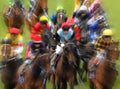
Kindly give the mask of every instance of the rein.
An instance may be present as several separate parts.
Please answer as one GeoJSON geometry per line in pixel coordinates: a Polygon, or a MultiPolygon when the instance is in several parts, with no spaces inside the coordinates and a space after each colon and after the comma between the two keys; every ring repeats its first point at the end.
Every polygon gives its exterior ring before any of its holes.
{"type": "Polygon", "coordinates": [[[2,65],[0,65],[0,71],[7,67],[9,64],[9,63],[13,63],[15,61],[21,60],[15,56],[15,57],[10,58],[6,61],[0,61],[1,64],[2,62],[2,65]]]}

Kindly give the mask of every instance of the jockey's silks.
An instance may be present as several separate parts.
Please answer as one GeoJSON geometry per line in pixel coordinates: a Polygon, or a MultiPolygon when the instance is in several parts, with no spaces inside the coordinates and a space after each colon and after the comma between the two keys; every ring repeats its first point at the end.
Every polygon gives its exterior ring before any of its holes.
{"type": "Polygon", "coordinates": [[[60,40],[64,42],[64,40],[68,40],[71,39],[71,38],[74,33],[75,32],[71,29],[70,28],[67,34],[64,34],[62,29],[59,29],[57,32],[58,36],[59,34],[60,40]]]}

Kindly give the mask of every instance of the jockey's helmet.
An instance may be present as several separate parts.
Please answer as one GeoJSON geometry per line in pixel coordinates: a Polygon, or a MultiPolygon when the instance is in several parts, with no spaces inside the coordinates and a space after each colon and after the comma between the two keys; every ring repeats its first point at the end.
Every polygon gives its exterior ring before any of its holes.
{"type": "Polygon", "coordinates": [[[15,28],[10,28],[9,30],[10,34],[19,34],[20,33],[19,29],[15,28]]]}
{"type": "Polygon", "coordinates": [[[32,41],[35,43],[39,43],[43,42],[42,39],[43,38],[39,35],[35,35],[32,37],[32,41]]]}
{"type": "Polygon", "coordinates": [[[40,16],[39,21],[42,22],[46,22],[47,23],[48,22],[48,18],[44,15],[42,16],[40,16]]]}
{"type": "Polygon", "coordinates": [[[70,25],[66,22],[64,22],[61,27],[62,27],[63,32],[64,31],[68,31],[70,27],[70,25]]]}
{"type": "Polygon", "coordinates": [[[82,5],[79,10],[80,11],[88,11],[88,8],[84,5],[82,5]]]}
{"type": "Polygon", "coordinates": [[[62,6],[58,6],[56,9],[56,11],[64,11],[64,8],[62,6]]]}
{"type": "Polygon", "coordinates": [[[105,29],[103,32],[103,36],[112,36],[112,34],[113,34],[111,29],[105,29]]]}

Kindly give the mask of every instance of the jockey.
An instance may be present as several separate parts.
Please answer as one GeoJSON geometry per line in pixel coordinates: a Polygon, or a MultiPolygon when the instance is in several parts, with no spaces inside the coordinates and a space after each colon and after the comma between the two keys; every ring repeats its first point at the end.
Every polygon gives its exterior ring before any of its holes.
{"type": "Polygon", "coordinates": [[[81,31],[80,35],[81,33],[81,38],[83,42],[83,39],[88,41],[88,35],[87,37],[88,33],[88,27],[87,23],[90,17],[91,17],[87,7],[83,5],[82,5],[78,11],[75,16],[75,22],[79,27],[81,31]]]}
{"type": "Polygon", "coordinates": [[[40,53],[40,49],[45,48],[45,45],[43,41],[42,42],[42,37],[39,35],[35,35],[32,37],[32,41],[29,42],[26,52],[26,59],[34,59],[34,58],[39,51],[40,53]]]}
{"type": "Polygon", "coordinates": [[[75,34],[73,29],[71,28],[70,27],[68,23],[66,22],[65,22],[61,25],[63,26],[59,29],[58,30],[55,36],[55,37],[59,44],[56,46],[55,53],[51,61],[51,69],[55,74],[55,69],[56,61],[61,53],[63,52],[64,42],[65,41],[69,41],[70,40],[74,41],[75,39],[75,34]]]}
{"type": "Polygon", "coordinates": [[[97,52],[95,53],[97,53],[96,56],[95,60],[93,61],[93,65],[91,66],[90,73],[90,78],[95,78],[95,73],[96,67],[100,62],[101,60],[105,59],[106,55],[104,49],[106,49],[109,45],[113,43],[112,34],[112,30],[110,29],[105,29],[103,32],[102,36],[98,38],[95,44],[95,47],[97,52]]]}
{"type": "MultiPolygon", "coordinates": [[[[22,71],[20,73],[19,81],[22,82],[24,81],[24,79],[23,75],[26,69],[32,62],[36,55],[39,53],[43,54],[45,51],[44,47],[45,48],[44,42],[42,41],[42,37],[39,35],[35,35],[31,38],[33,39],[28,43],[28,47],[27,48],[25,57],[26,59],[24,63],[24,65],[22,71]]],[[[44,73],[45,72],[43,67],[41,65],[41,69],[44,70],[42,72],[44,73]]]]}
{"type": "MultiPolygon", "coordinates": [[[[57,19],[56,14],[57,12],[61,11],[65,11],[65,9],[61,6],[59,6],[56,8],[56,13],[55,13],[53,14],[52,15],[50,18],[54,25],[56,25],[57,21],[57,19]]],[[[65,19],[67,20],[67,15],[65,19]]]]}
{"type": "Polygon", "coordinates": [[[85,20],[86,18],[90,18],[91,16],[88,9],[85,5],[82,5],[76,13],[75,17],[77,18],[75,19],[78,19],[79,22],[80,19],[85,20]]]}
{"type": "Polygon", "coordinates": [[[11,41],[11,45],[12,45],[14,49],[14,53],[19,59],[23,58],[21,56],[21,54],[23,51],[23,38],[21,34],[20,33],[19,29],[15,28],[11,28],[10,27],[9,32],[5,37],[4,39],[10,39],[11,41]]]}
{"type": "Polygon", "coordinates": [[[105,23],[105,19],[103,18],[99,18],[101,19],[96,20],[93,22],[88,26],[89,32],[89,40],[94,43],[95,40],[101,35],[101,31],[106,27],[105,23]]]}
{"type": "Polygon", "coordinates": [[[32,36],[32,35],[36,34],[41,35],[42,34],[44,30],[50,30],[51,29],[49,24],[48,23],[48,18],[47,17],[43,15],[44,16],[41,16],[39,20],[41,22],[38,22],[34,25],[32,30],[31,33],[31,38],[32,36]]]}

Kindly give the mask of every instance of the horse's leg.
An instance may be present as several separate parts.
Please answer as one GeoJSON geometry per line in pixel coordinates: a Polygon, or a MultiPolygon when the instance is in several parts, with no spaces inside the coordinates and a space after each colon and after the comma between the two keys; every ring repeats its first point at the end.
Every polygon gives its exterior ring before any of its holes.
{"type": "Polygon", "coordinates": [[[58,89],[62,89],[61,86],[61,84],[60,79],[57,79],[57,85],[58,89]]]}
{"type": "MultiPolygon", "coordinates": [[[[78,65],[77,70],[79,77],[79,82],[82,83],[82,70],[78,65]]],[[[75,80],[76,80],[76,79],[75,78],[75,80]]]]}
{"type": "Polygon", "coordinates": [[[90,80],[94,83],[94,84],[96,88],[94,89],[103,89],[101,84],[95,79],[94,78],[90,80]]]}
{"type": "Polygon", "coordinates": [[[69,85],[70,87],[70,89],[74,89],[74,82],[70,81],[69,85]]]}
{"type": "Polygon", "coordinates": [[[59,89],[67,89],[67,84],[66,80],[63,80],[61,83],[60,87],[62,87],[59,89]]]}
{"type": "Polygon", "coordinates": [[[55,80],[55,75],[53,74],[52,73],[51,78],[53,89],[56,89],[55,80]]]}
{"type": "Polygon", "coordinates": [[[95,89],[95,86],[93,82],[91,82],[93,81],[89,79],[89,83],[90,89],[95,89]]]}
{"type": "Polygon", "coordinates": [[[83,64],[83,68],[82,68],[83,70],[82,73],[83,71],[82,75],[82,79],[85,83],[87,80],[87,67],[88,63],[84,62],[83,64]],[[85,71],[85,75],[83,77],[83,75],[85,71]]]}

